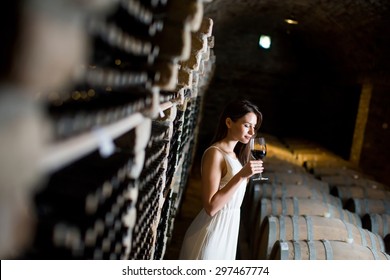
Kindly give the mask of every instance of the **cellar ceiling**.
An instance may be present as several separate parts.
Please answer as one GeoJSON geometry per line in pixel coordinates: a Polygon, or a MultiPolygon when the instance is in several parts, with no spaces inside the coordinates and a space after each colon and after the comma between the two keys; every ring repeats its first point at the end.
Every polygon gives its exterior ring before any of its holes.
{"type": "Polygon", "coordinates": [[[218,79],[227,80],[236,78],[244,78],[249,75],[262,73],[271,75],[288,76],[292,73],[317,71],[322,74],[345,79],[350,78],[354,79],[369,72],[379,74],[386,73],[389,69],[390,31],[390,15],[389,11],[390,1],[384,0],[237,0],[214,0],[205,4],[205,16],[212,18],[214,22],[213,32],[216,40],[215,51],[219,69],[216,73],[218,79]],[[258,42],[260,34],[271,35],[271,49],[263,50],[258,46],[258,42]],[[287,24],[286,19],[296,20],[297,24],[287,24]]]}

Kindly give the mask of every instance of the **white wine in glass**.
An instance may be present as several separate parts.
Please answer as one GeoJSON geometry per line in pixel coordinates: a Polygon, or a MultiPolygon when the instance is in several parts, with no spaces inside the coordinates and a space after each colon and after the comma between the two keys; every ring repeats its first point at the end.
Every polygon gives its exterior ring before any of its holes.
{"type": "MultiPolygon", "coordinates": [[[[266,156],[267,150],[265,139],[264,137],[255,137],[257,138],[252,138],[250,141],[250,147],[252,156],[257,160],[263,159],[266,156]]],[[[265,177],[264,178],[260,172],[258,176],[253,178],[253,180],[267,180],[269,179],[265,177]]]]}

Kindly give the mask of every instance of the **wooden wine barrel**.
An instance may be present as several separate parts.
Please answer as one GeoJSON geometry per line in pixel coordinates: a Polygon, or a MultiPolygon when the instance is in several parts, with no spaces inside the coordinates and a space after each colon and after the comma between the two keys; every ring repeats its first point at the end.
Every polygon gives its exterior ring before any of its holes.
{"type": "Polygon", "coordinates": [[[357,214],[362,217],[366,214],[372,213],[383,214],[390,214],[390,200],[374,199],[364,199],[352,198],[347,200],[344,207],[346,209],[357,214]]]}
{"type": "Polygon", "coordinates": [[[329,189],[321,186],[295,185],[297,184],[274,184],[266,183],[264,184],[255,184],[253,190],[253,203],[257,203],[259,199],[264,198],[276,199],[279,198],[290,198],[294,197],[299,198],[310,198],[315,199],[338,206],[342,206],[341,200],[337,197],[329,195],[329,189]]]}
{"type": "Polygon", "coordinates": [[[370,214],[365,214],[362,218],[362,224],[363,228],[367,229],[374,233],[378,234],[380,236],[384,237],[388,234],[390,233],[390,214],[379,214],[374,213],[370,214]]]}
{"type": "Polygon", "coordinates": [[[369,187],[365,187],[352,185],[353,186],[336,186],[331,189],[330,193],[335,196],[340,198],[343,202],[344,204],[348,199],[352,198],[356,198],[363,199],[363,198],[370,199],[379,199],[379,200],[383,199],[390,200],[390,191],[388,191],[380,189],[374,189],[369,187]]]}
{"type": "Polygon", "coordinates": [[[267,158],[264,159],[264,166],[266,171],[269,172],[292,173],[307,173],[306,169],[303,166],[296,164],[274,157],[268,157],[268,151],[267,153],[267,158]]]}
{"type": "Polygon", "coordinates": [[[323,181],[328,183],[331,187],[336,186],[359,186],[368,188],[385,190],[389,188],[388,187],[381,183],[370,179],[357,176],[353,177],[352,176],[336,175],[329,175],[325,176],[321,176],[320,179],[323,181]]]}
{"type": "Polygon", "coordinates": [[[390,260],[390,256],[384,252],[378,252],[374,251],[368,247],[353,243],[352,244],[340,241],[321,240],[313,241],[304,241],[277,241],[272,249],[270,256],[270,260],[390,260]]]}
{"type": "Polygon", "coordinates": [[[357,177],[362,177],[366,176],[360,171],[356,168],[348,167],[344,165],[335,165],[333,166],[321,166],[313,167],[310,171],[315,177],[328,176],[337,175],[341,175],[345,176],[354,177],[359,176],[357,177]]]}
{"type": "Polygon", "coordinates": [[[293,154],[295,155],[298,162],[303,165],[307,162],[316,162],[318,165],[318,162],[323,162],[332,161],[336,162],[337,161],[342,161],[339,157],[333,154],[329,153],[325,151],[305,151],[301,150],[303,151],[294,151],[293,154]]]}
{"type": "Polygon", "coordinates": [[[281,215],[307,215],[328,217],[337,218],[360,227],[362,226],[360,216],[355,213],[346,210],[341,207],[335,206],[331,204],[312,199],[302,198],[271,199],[264,198],[259,200],[254,213],[254,221],[248,231],[251,235],[249,238],[249,242],[252,248],[258,248],[258,238],[262,222],[267,215],[272,215],[276,216],[281,215]]]}
{"type": "Polygon", "coordinates": [[[273,172],[269,172],[265,171],[264,173],[264,177],[268,177],[270,182],[274,184],[289,184],[304,185],[313,187],[317,186],[322,187],[329,190],[329,184],[326,182],[316,179],[315,177],[308,173],[295,173],[273,172]]]}
{"type": "Polygon", "coordinates": [[[288,241],[292,240],[296,241],[301,240],[320,240],[324,239],[342,241],[350,243],[355,243],[360,245],[369,247],[374,251],[385,251],[385,249],[382,237],[358,226],[345,222],[337,218],[329,218],[317,216],[267,216],[262,224],[258,238],[258,246],[253,248],[255,259],[268,259],[269,255],[274,244],[278,240],[288,241]]]}
{"type": "Polygon", "coordinates": [[[338,168],[336,167],[343,168],[355,168],[355,166],[351,163],[339,157],[325,156],[321,157],[319,157],[315,159],[311,159],[307,160],[303,163],[303,165],[309,172],[314,173],[313,170],[316,168],[338,168]]]}
{"type": "Polygon", "coordinates": [[[321,186],[317,186],[311,187],[303,185],[287,184],[269,184],[271,183],[259,184],[256,183],[249,186],[243,205],[244,213],[249,213],[249,215],[245,214],[243,218],[244,224],[249,226],[255,222],[256,211],[256,206],[261,198],[267,198],[271,199],[290,198],[294,197],[299,198],[309,198],[318,200],[324,203],[328,203],[338,207],[342,208],[342,202],[340,198],[334,196],[329,194],[327,189],[325,189],[321,186]]]}

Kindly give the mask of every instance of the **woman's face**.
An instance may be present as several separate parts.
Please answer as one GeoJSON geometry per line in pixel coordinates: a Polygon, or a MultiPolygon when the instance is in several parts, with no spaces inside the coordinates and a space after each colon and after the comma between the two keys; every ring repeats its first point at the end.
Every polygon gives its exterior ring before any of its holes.
{"type": "Polygon", "coordinates": [[[255,113],[251,112],[249,112],[235,122],[233,121],[229,118],[227,119],[228,133],[228,137],[232,139],[230,140],[235,140],[245,144],[247,144],[252,137],[254,136],[255,132],[255,127],[257,123],[257,117],[255,113]]]}

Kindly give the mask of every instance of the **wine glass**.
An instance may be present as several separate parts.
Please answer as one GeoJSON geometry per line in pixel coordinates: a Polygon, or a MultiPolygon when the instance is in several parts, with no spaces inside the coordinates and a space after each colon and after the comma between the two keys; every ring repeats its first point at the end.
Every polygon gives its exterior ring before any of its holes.
{"type": "MultiPolygon", "coordinates": [[[[256,138],[251,138],[250,143],[250,147],[252,156],[257,160],[263,159],[266,156],[267,150],[265,139],[264,137],[254,137],[256,138]]],[[[259,175],[255,178],[252,179],[255,180],[267,180],[269,179],[265,177],[264,178],[260,172],[259,175]]]]}

